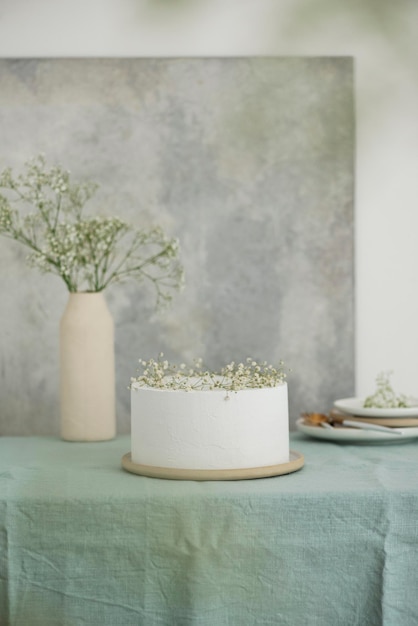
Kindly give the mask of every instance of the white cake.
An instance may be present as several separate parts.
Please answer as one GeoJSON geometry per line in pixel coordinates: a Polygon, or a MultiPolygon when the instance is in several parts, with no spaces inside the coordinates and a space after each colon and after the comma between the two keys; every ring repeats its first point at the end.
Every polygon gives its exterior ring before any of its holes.
{"type": "Polygon", "coordinates": [[[158,467],[182,469],[234,469],[264,467],[289,462],[289,437],[287,384],[283,382],[277,386],[226,392],[222,389],[188,391],[145,387],[134,382],[131,387],[131,451],[132,461],[137,464],[158,467]]]}

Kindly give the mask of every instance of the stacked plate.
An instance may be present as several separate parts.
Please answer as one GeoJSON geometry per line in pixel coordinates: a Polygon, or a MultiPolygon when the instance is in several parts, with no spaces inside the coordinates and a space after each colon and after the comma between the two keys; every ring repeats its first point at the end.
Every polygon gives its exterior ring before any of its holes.
{"type": "Polygon", "coordinates": [[[418,438],[418,400],[413,406],[402,408],[364,408],[364,398],[346,398],[334,402],[334,408],[330,413],[330,418],[335,417],[350,423],[350,426],[340,425],[334,426],[312,425],[303,418],[297,421],[297,429],[313,437],[325,440],[358,443],[401,443],[410,441],[418,438]],[[386,429],[368,429],[376,426],[386,429]]]}

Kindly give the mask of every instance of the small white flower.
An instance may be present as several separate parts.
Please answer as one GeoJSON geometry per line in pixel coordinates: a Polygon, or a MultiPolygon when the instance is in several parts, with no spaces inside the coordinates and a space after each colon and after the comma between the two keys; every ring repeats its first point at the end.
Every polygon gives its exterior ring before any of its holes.
{"type": "MultiPolygon", "coordinates": [[[[147,363],[144,359],[140,361],[146,368],[141,376],[136,380],[142,384],[161,389],[179,389],[187,391],[196,390],[224,389],[229,392],[244,389],[249,389],[278,386],[284,382],[286,375],[282,367],[276,369],[263,361],[263,367],[251,358],[251,364],[245,367],[241,362],[236,369],[233,361],[222,368],[220,372],[201,371],[199,366],[197,369],[188,368],[184,362],[179,365],[171,364],[166,360],[162,362],[151,359],[147,363]]],[[[200,364],[201,359],[194,362],[200,364]]]]}

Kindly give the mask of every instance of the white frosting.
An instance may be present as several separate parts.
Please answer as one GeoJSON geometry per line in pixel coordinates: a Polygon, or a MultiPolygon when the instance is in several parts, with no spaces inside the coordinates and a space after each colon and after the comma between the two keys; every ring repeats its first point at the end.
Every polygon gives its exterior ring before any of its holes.
{"type": "Polygon", "coordinates": [[[134,383],[131,392],[131,454],[134,463],[168,468],[193,469],[238,469],[273,465],[289,461],[289,440],[287,383],[272,388],[250,389],[227,393],[223,390],[198,391],[162,390],[141,387],[134,383]]]}

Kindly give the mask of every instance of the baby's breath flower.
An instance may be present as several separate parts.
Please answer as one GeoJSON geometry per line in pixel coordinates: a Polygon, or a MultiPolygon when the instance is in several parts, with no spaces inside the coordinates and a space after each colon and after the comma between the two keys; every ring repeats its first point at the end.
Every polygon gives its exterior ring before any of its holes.
{"type": "Polygon", "coordinates": [[[27,262],[42,271],[55,273],[63,279],[70,292],[83,291],[101,291],[111,284],[131,277],[140,280],[145,279],[154,285],[159,306],[170,302],[172,292],[181,288],[183,283],[183,269],[178,260],[178,241],[168,237],[158,226],[148,230],[135,228],[117,217],[82,217],[84,205],[95,193],[97,185],[90,182],[75,184],[70,181],[70,173],[58,166],[48,167],[44,155],[26,162],[24,172],[15,177],[10,167],[0,173],[0,234],[16,240],[32,250],[27,262]],[[22,213],[12,208],[17,200],[21,204],[22,213]]]}
{"type": "Polygon", "coordinates": [[[377,375],[376,380],[377,389],[374,394],[367,397],[364,402],[364,408],[405,408],[411,406],[411,405],[406,395],[402,394],[397,395],[390,384],[390,377],[392,372],[382,372],[377,375]]]}
{"type": "MultiPolygon", "coordinates": [[[[158,360],[151,359],[148,361],[140,360],[141,365],[145,368],[137,378],[131,379],[131,383],[135,383],[141,387],[150,387],[159,389],[191,391],[196,390],[205,390],[222,389],[228,391],[225,398],[229,399],[228,392],[246,389],[253,389],[278,386],[285,382],[286,374],[284,370],[284,364],[281,360],[279,367],[268,365],[265,361],[259,365],[254,359],[249,359],[246,366],[242,363],[236,365],[234,361],[226,365],[219,371],[213,371],[189,368],[183,362],[179,366],[170,363],[166,360],[162,361],[163,353],[160,353],[158,360]]],[[[202,359],[195,360],[202,366],[202,359]]]]}

